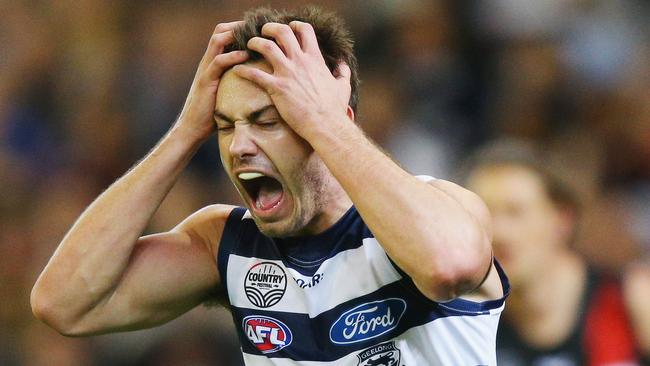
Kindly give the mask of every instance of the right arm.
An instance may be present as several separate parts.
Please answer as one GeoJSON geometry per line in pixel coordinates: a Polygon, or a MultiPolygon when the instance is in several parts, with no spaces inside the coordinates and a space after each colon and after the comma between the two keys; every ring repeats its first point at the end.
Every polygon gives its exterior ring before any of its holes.
{"type": "Polygon", "coordinates": [[[198,148],[214,131],[213,112],[219,78],[225,69],[246,59],[245,51],[222,53],[224,46],[232,41],[232,29],[238,23],[228,23],[218,25],[198,69],[183,110],[174,126],[145,158],[96,199],[79,218],[64,238],[36,282],[31,295],[31,306],[36,316],[63,334],[76,336],[137,329],[153,326],[172,319],[207,299],[219,282],[214,256],[225,221],[231,209],[227,206],[211,206],[194,214],[169,232],[140,237],[158,207],[198,148]]]}

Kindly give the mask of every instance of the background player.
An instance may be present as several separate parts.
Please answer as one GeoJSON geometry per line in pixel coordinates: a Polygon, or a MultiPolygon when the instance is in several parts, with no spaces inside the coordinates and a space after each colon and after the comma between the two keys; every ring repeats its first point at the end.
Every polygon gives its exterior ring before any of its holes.
{"type": "Polygon", "coordinates": [[[495,252],[508,272],[513,288],[497,339],[497,354],[500,365],[601,365],[636,364],[639,354],[620,283],[616,278],[596,271],[573,246],[580,215],[580,207],[576,194],[534,146],[522,141],[500,141],[478,150],[468,169],[467,185],[485,200],[493,216],[495,252]]]}

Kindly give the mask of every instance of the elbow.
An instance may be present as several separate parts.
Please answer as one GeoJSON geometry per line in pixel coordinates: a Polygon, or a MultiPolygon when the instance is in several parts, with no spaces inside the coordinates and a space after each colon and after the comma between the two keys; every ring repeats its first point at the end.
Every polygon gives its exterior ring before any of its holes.
{"type": "Polygon", "coordinates": [[[488,272],[492,264],[491,251],[488,241],[487,245],[482,243],[476,250],[469,252],[453,254],[432,259],[428,263],[421,268],[429,268],[422,273],[419,280],[415,281],[418,288],[421,292],[431,300],[440,302],[449,301],[468,293],[478,288],[488,272]]]}
{"type": "Polygon", "coordinates": [[[420,262],[418,266],[421,270],[420,282],[415,282],[421,292],[434,301],[448,301],[478,289],[492,265],[491,226],[490,216],[486,206],[479,199],[472,199],[470,207],[467,212],[470,216],[462,216],[462,219],[455,221],[454,230],[448,230],[443,242],[430,243],[429,248],[439,248],[431,251],[431,255],[424,259],[425,263],[420,262]]]}
{"type": "Polygon", "coordinates": [[[38,319],[48,324],[50,323],[49,319],[52,318],[52,309],[51,302],[48,298],[39,287],[39,282],[37,282],[32,289],[30,295],[30,304],[33,315],[38,319]]]}
{"type": "Polygon", "coordinates": [[[66,322],[62,320],[62,317],[56,306],[54,305],[52,300],[48,298],[48,296],[38,289],[38,284],[32,290],[30,297],[30,303],[32,312],[34,317],[46,324],[58,332],[63,335],[70,335],[66,326],[66,322]]]}
{"type": "Polygon", "coordinates": [[[459,271],[453,271],[443,272],[439,271],[434,274],[427,276],[416,282],[418,288],[428,299],[438,302],[443,302],[452,300],[475,289],[479,286],[480,282],[473,273],[466,274],[459,271]]]}
{"type": "Polygon", "coordinates": [[[41,290],[38,289],[38,284],[32,290],[30,297],[30,303],[32,312],[35,317],[64,336],[71,337],[77,337],[85,335],[86,332],[76,326],[77,322],[73,321],[70,315],[61,310],[61,306],[56,305],[54,301],[41,290]]]}

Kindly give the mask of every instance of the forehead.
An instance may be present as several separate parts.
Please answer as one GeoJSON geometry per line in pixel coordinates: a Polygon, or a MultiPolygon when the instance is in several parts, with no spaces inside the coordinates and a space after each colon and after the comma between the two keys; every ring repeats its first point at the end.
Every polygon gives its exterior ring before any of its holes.
{"type": "Polygon", "coordinates": [[[546,191],[541,177],[534,171],[528,167],[515,165],[505,165],[500,165],[484,166],[479,168],[472,173],[468,182],[469,187],[486,200],[526,200],[547,199],[546,191]]]}
{"type": "MultiPolygon", "coordinates": [[[[215,110],[222,114],[237,119],[243,118],[253,111],[272,103],[270,97],[266,91],[254,83],[239,77],[230,69],[224,73],[219,83],[217,92],[215,110]]],[[[267,72],[272,72],[271,67],[265,62],[255,62],[246,64],[267,72]]]]}

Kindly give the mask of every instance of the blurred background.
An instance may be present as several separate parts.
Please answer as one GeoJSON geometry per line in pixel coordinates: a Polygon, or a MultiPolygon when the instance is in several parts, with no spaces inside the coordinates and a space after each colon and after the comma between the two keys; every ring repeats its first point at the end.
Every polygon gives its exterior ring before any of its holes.
{"type": "MultiPolygon", "coordinates": [[[[464,159],[484,143],[503,138],[520,138],[540,143],[553,166],[577,191],[584,212],[574,245],[593,267],[616,276],[650,255],[650,5],[642,0],[408,0],[342,1],[319,1],[319,5],[342,14],[353,32],[360,64],[361,96],[357,119],[370,136],[413,173],[453,179],[464,159]]],[[[68,228],[93,199],[153,147],[178,115],[196,68],[216,22],[238,20],[246,9],[263,4],[257,1],[179,1],[21,0],[0,2],[0,186],[0,365],[237,365],[239,348],[229,314],[219,307],[201,307],[158,329],[75,340],[61,336],[34,319],[29,306],[30,288],[68,228]]],[[[204,145],[150,223],[149,232],[168,230],[193,211],[211,203],[240,203],[220,165],[215,139],[204,145]]],[[[277,8],[301,6],[303,1],[275,1],[268,4],[277,8]]]]}

